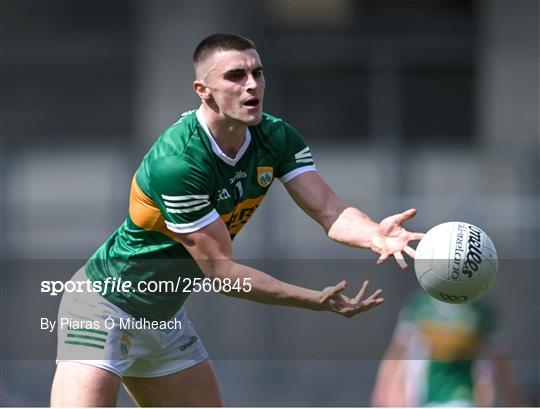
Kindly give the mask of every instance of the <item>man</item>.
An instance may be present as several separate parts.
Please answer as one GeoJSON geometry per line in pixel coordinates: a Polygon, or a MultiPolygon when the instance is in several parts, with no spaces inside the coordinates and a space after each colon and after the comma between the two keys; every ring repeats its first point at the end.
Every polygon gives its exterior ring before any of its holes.
{"type": "Polygon", "coordinates": [[[482,300],[467,304],[449,304],[438,301],[423,291],[418,291],[411,297],[402,310],[390,345],[380,366],[372,398],[373,406],[407,407],[426,406],[463,407],[476,406],[494,406],[497,394],[501,397],[505,406],[521,406],[521,401],[507,360],[496,340],[496,318],[493,310],[489,304],[482,300]]]}
{"type": "MultiPolygon", "coordinates": [[[[345,245],[371,249],[380,254],[379,263],[393,255],[401,267],[407,267],[402,252],[414,258],[414,250],[407,245],[410,240],[418,240],[423,235],[406,231],[401,224],[415,215],[414,209],[386,218],[378,225],[360,211],[343,203],[317,174],[309,148],[301,137],[289,124],[262,112],[265,83],[262,65],[254,44],[248,39],[233,34],[215,34],[202,41],[194,52],[195,81],[192,86],[201,100],[200,109],[186,113],[159,138],[144,158],[133,179],[130,198],[129,217],[73,278],[103,283],[118,278],[137,283],[177,281],[179,275],[193,282],[203,277],[221,282],[224,294],[264,303],[328,311],[349,317],[382,304],[381,289],[366,297],[367,281],[352,299],[342,294],[347,285],[344,281],[318,292],[282,282],[262,272],[235,262],[231,241],[255,211],[275,177],[279,178],[297,204],[323,227],[329,238],[345,245]],[[233,290],[226,291],[226,281],[240,284],[233,290]],[[197,269],[190,265],[189,260],[197,262],[197,269]]],[[[206,352],[182,307],[188,292],[115,291],[106,294],[64,295],[58,316],[83,317],[98,324],[99,329],[73,326],[59,332],[59,358],[52,390],[51,404],[55,406],[114,406],[121,382],[139,405],[220,406],[222,402],[216,378],[206,352]],[[182,330],[123,330],[119,324],[130,318],[164,322],[181,321],[182,330]],[[116,325],[103,328],[107,321],[116,325]]]]}

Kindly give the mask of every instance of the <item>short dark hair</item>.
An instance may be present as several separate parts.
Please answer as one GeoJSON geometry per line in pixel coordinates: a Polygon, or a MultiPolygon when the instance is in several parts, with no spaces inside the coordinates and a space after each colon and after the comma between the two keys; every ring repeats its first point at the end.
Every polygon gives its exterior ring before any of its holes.
{"type": "Polygon", "coordinates": [[[217,33],[212,35],[211,35],[202,40],[196,48],[193,54],[193,62],[195,65],[205,60],[215,52],[218,51],[227,51],[231,50],[242,51],[250,49],[256,49],[255,43],[247,38],[237,34],[227,33],[217,33]]]}

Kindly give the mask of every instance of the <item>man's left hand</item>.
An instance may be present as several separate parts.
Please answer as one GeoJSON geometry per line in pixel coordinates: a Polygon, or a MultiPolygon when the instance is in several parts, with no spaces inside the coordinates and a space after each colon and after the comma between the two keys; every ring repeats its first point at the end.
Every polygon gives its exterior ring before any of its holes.
{"type": "Polygon", "coordinates": [[[381,255],[376,264],[381,264],[393,254],[399,266],[403,269],[407,268],[407,264],[402,253],[404,252],[414,259],[416,251],[408,245],[409,241],[414,241],[419,240],[425,235],[422,233],[413,233],[406,230],[402,225],[406,221],[410,219],[416,215],[416,209],[410,209],[402,213],[387,217],[380,222],[377,227],[372,238],[370,249],[381,255]]]}

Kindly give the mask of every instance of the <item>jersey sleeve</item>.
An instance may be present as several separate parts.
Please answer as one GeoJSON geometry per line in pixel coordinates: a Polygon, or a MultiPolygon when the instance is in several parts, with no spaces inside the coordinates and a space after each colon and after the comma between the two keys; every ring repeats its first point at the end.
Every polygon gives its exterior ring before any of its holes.
{"type": "Polygon", "coordinates": [[[282,183],[286,183],[302,173],[309,171],[316,171],[310,147],[306,143],[302,136],[291,126],[283,121],[283,131],[284,131],[279,161],[276,174],[282,183]]]}
{"type": "Polygon", "coordinates": [[[212,205],[211,198],[213,190],[209,177],[201,167],[187,161],[180,160],[176,157],[165,157],[153,164],[149,176],[150,187],[153,199],[164,217],[167,228],[175,233],[189,233],[201,229],[217,219],[219,215],[212,205]]]}

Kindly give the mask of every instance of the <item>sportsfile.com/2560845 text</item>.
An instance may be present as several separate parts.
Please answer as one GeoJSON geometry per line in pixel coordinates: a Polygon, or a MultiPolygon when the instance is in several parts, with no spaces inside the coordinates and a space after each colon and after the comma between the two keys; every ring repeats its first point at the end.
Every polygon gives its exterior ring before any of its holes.
{"type": "Polygon", "coordinates": [[[129,280],[108,277],[102,281],[83,280],[79,281],[42,280],[41,285],[41,292],[54,296],[64,292],[73,293],[80,293],[89,292],[98,293],[103,296],[110,293],[125,292],[155,293],[180,292],[184,293],[213,292],[225,293],[234,292],[250,292],[252,288],[251,282],[251,278],[240,278],[232,279],[228,278],[190,277],[178,277],[175,281],[171,280],[151,281],[139,281],[134,283],[129,280]]]}

